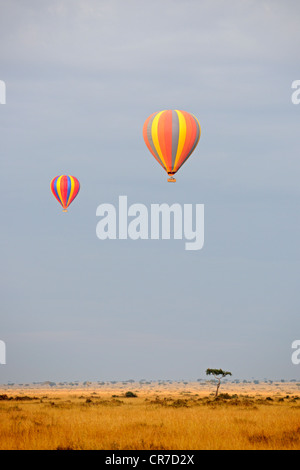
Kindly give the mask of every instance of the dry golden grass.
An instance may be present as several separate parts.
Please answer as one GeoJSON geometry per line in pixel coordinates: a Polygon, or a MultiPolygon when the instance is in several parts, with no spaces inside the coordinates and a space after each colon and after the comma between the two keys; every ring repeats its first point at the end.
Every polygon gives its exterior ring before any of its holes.
{"type": "Polygon", "coordinates": [[[149,450],[246,449],[300,449],[300,396],[293,385],[287,384],[277,387],[263,387],[223,386],[220,399],[215,400],[211,388],[201,387],[197,384],[184,386],[140,386],[136,385],[121,387],[116,386],[91,389],[73,390],[60,389],[0,390],[0,449],[63,449],[149,450]],[[129,390],[134,392],[139,396],[135,398],[125,398],[125,392],[129,390]]]}

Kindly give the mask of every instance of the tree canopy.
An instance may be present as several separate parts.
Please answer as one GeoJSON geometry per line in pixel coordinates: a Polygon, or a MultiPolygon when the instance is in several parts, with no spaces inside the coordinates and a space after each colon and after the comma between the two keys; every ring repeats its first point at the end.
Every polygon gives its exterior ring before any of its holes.
{"type": "Polygon", "coordinates": [[[212,375],[217,376],[215,377],[222,375],[220,376],[224,377],[228,375],[232,376],[232,373],[228,371],[224,371],[221,369],[207,369],[206,371],[206,375],[212,375]]]}
{"type": "Polygon", "coordinates": [[[228,375],[232,376],[232,373],[228,371],[225,371],[221,369],[207,369],[206,371],[206,375],[213,375],[218,382],[215,396],[217,397],[221,381],[221,379],[228,375]]]}

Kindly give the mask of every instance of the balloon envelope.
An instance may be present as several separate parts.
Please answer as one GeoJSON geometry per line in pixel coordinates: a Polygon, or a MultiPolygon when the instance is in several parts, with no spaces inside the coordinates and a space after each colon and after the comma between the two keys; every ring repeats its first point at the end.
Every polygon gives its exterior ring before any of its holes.
{"type": "MultiPolygon", "coordinates": [[[[195,116],[185,111],[173,110],[166,110],[154,113],[147,118],[143,127],[143,137],[148,148],[152,154],[169,175],[174,175],[185,162],[193,152],[199,141],[201,133],[201,128],[199,122],[195,116]]],[[[173,177],[169,181],[176,181],[173,177]]]]}
{"type": "Polygon", "coordinates": [[[60,175],[62,176],[57,176],[53,178],[50,184],[51,191],[57,200],[62,206],[65,213],[68,207],[76,197],[80,189],[80,184],[77,178],[73,176],[67,175],[60,175]]]}

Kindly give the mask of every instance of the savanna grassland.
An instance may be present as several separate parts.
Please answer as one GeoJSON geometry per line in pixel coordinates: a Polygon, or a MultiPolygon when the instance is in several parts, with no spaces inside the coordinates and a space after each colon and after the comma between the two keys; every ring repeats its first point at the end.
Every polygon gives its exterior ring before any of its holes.
{"type": "Polygon", "coordinates": [[[219,399],[215,399],[212,385],[201,386],[196,383],[165,385],[158,384],[142,385],[136,383],[124,386],[115,385],[99,387],[86,387],[78,389],[56,388],[3,388],[0,392],[0,449],[33,450],[94,450],[162,450],[235,449],[300,450],[300,394],[297,384],[288,383],[267,385],[239,384],[225,384],[221,386],[219,399]]]}

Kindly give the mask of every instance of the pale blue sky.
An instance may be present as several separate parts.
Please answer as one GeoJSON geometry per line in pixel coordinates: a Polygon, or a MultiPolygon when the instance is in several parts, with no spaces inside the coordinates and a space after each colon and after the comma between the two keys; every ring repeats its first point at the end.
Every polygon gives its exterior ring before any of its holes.
{"type": "Polygon", "coordinates": [[[170,0],[108,0],[0,1],[0,77],[7,85],[7,104],[0,107],[1,194],[1,283],[0,338],[7,344],[7,364],[0,367],[0,383],[51,380],[197,379],[204,376],[207,366],[231,370],[234,378],[300,378],[300,368],[291,364],[292,342],[299,337],[299,179],[300,173],[299,150],[300,106],[291,104],[292,81],[300,78],[297,44],[300,40],[300,4],[296,1],[170,0]],[[205,205],[205,246],[200,252],[184,251],[184,241],[100,241],[96,236],[96,207],[103,202],[117,204],[119,195],[128,195],[128,203],[197,203],[205,205]],[[203,131],[196,151],[178,173],[177,184],[167,185],[166,175],[145,147],[141,128],[149,114],[162,109],[182,109],[197,115],[203,131]],[[68,173],[79,178],[82,190],[66,215],[50,193],[49,184],[54,175],[68,173]]]}

